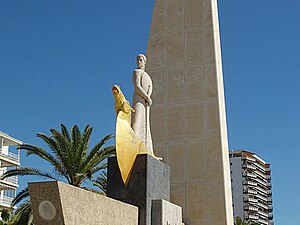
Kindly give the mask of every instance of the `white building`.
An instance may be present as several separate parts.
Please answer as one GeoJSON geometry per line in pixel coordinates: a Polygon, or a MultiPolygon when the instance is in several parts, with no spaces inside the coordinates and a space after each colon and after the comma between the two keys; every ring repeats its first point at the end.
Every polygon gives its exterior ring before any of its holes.
{"type": "MultiPolygon", "coordinates": [[[[13,167],[17,167],[20,166],[20,151],[15,149],[16,153],[14,153],[8,148],[11,146],[16,146],[23,143],[22,142],[22,141],[16,139],[4,133],[0,132],[0,176],[6,171],[13,167]]],[[[16,190],[18,187],[18,180],[17,175],[16,177],[12,177],[4,179],[5,180],[0,180],[0,209],[5,208],[10,208],[12,200],[16,195],[16,190]]]]}
{"type": "Polygon", "coordinates": [[[230,151],[230,162],[231,178],[232,188],[233,204],[234,218],[238,216],[244,219],[250,220],[261,225],[273,225],[273,219],[272,194],[271,175],[270,164],[267,163],[262,159],[256,155],[254,153],[242,150],[230,151]]]}

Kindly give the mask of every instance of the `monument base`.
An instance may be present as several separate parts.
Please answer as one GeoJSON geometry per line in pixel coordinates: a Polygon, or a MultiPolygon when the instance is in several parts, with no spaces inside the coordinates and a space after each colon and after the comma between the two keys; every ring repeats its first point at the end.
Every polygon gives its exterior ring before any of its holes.
{"type": "Polygon", "coordinates": [[[170,170],[168,166],[155,158],[147,154],[142,154],[137,156],[134,164],[128,185],[128,187],[125,186],[122,180],[116,157],[110,157],[108,160],[108,179],[107,196],[139,207],[139,225],[151,225],[151,218],[152,200],[158,200],[163,199],[169,202],[170,196],[170,170]]]}
{"type": "Polygon", "coordinates": [[[160,199],[162,200],[153,200],[152,203],[152,225],[181,225],[182,223],[182,211],[181,207],[167,201],[160,199]]]}
{"type": "Polygon", "coordinates": [[[35,225],[80,225],[84,224],[91,225],[118,225],[122,224],[131,225],[138,225],[138,208],[134,206],[88,191],[57,181],[52,181],[48,182],[41,182],[29,183],[29,190],[35,225]]]}

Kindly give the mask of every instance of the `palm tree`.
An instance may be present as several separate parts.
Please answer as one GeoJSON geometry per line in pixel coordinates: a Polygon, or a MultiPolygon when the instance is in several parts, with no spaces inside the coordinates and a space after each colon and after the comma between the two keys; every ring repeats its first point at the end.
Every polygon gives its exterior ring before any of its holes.
{"type": "Polygon", "coordinates": [[[2,209],[1,212],[1,218],[0,225],[32,225],[33,223],[33,217],[30,203],[31,202],[27,201],[21,205],[15,212],[10,211],[12,210],[2,209]]]}
{"type": "MultiPolygon", "coordinates": [[[[23,144],[18,147],[19,149],[27,151],[27,155],[35,155],[52,165],[55,172],[54,174],[36,168],[26,167],[21,167],[14,169],[8,171],[2,175],[1,179],[13,176],[25,176],[30,175],[43,177],[48,179],[64,181],[71,185],[88,189],[91,189],[84,186],[88,181],[95,182],[93,175],[100,174],[101,179],[105,179],[106,177],[105,169],[107,168],[107,157],[115,154],[115,146],[102,147],[112,138],[112,135],[107,135],[90,150],[89,149],[89,143],[92,132],[92,128],[87,124],[82,134],[76,125],[71,128],[69,133],[65,125],[60,124],[61,131],[50,129],[51,136],[40,133],[36,135],[46,143],[50,150],[49,152],[40,147],[29,144],[23,144]]],[[[17,221],[24,220],[26,223],[13,223],[16,224],[32,224],[28,223],[32,218],[32,212],[30,206],[30,202],[24,202],[15,213],[18,219],[17,221]]],[[[28,187],[18,193],[12,204],[15,205],[22,201],[29,196],[28,187]]],[[[100,191],[101,193],[105,193],[105,185],[100,191]]]]}

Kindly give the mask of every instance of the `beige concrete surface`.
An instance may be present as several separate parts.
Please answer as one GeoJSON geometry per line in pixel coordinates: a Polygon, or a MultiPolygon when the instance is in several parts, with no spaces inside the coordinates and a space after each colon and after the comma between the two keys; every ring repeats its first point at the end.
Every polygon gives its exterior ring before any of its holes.
{"type": "Polygon", "coordinates": [[[90,225],[118,225],[122,224],[131,225],[138,225],[138,208],[134,206],[88,191],[56,181],[51,181],[49,182],[41,182],[29,183],[30,198],[32,206],[35,225],[81,225],[85,224],[90,225]]]}
{"type": "Polygon", "coordinates": [[[233,225],[233,219],[227,133],[224,94],[217,6],[217,0],[156,0],[155,3],[147,51],[148,64],[145,70],[151,75],[153,82],[153,92],[152,97],[153,103],[151,111],[151,123],[154,152],[157,156],[162,157],[171,169],[171,201],[183,207],[183,217],[186,225],[233,225]]]}
{"type": "Polygon", "coordinates": [[[170,202],[162,199],[158,200],[153,200],[152,203],[152,210],[151,214],[152,216],[152,220],[151,224],[154,225],[177,225],[182,224],[182,211],[181,207],[170,202]]]}

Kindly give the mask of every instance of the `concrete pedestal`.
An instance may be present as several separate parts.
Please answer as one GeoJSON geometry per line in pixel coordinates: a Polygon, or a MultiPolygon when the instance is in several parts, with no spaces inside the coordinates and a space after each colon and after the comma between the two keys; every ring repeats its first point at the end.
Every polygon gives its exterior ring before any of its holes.
{"type": "Polygon", "coordinates": [[[181,225],[182,223],[182,211],[181,207],[167,201],[161,199],[159,200],[153,200],[152,203],[152,225],[181,225]]]}
{"type": "Polygon", "coordinates": [[[152,201],[162,199],[169,201],[170,197],[170,170],[168,166],[149,155],[145,154],[141,155],[138,155],[135,161],[127,189],[122,180],[117,162],[116,156],[109,158],[108,163],[108,181],[107,196],[139,207],[139,225],[151,225],[151,213],[152,201]]]}
{"type": "Polygon", "coordinates": [[[118,225],[122,224],[131,225],[138,225],[138,208],[134,206],[88,191],[57,181],[51,181],[49,182],[41,182],[29,183],[29,189],[32,211],[33,209],[34,223],[36,225],[80,225],[84,224],[89,225],[118,225]]]}

